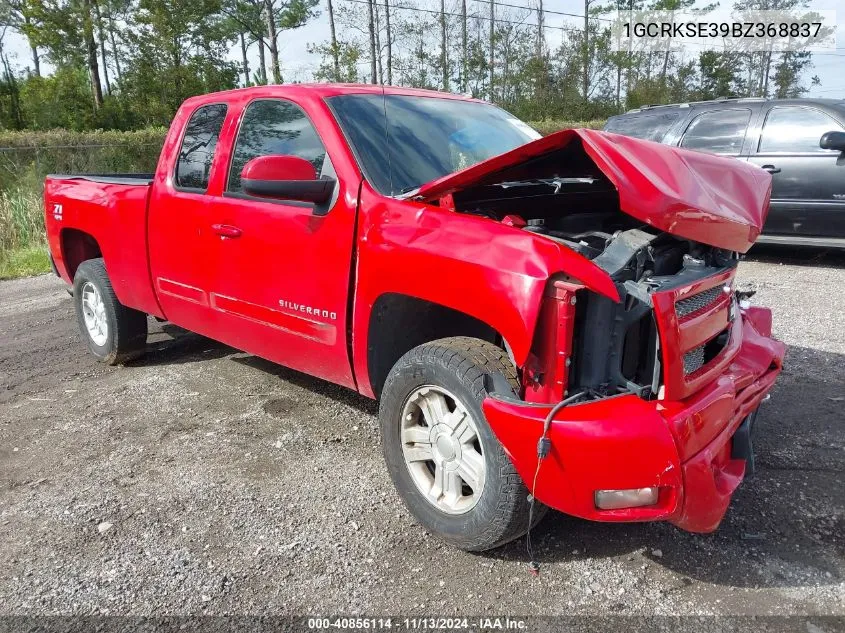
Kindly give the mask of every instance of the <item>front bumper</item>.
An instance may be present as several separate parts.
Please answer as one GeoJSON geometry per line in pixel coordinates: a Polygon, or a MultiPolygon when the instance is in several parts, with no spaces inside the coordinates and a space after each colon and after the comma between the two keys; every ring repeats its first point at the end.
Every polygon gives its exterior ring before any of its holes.
{"type": "MultiPolygon", "coordinates": [[[[535,489],[536,498],[552,508],[587,519],[603,521],[635,521],[666,520],[692,533],[715,531],[725,513],[733,493],[745,475],[746,461],[732,452],[732,438],[745,419],[755,411],[772,386],[781,369],[786,346],[771,338],[771,314],[767,309],[750,308],[742,312],[741,345],[732,360],[714,380],[683,401],[646,400],[633,395],[621,395],[569,406],[557,415],[550,428],[551,452],[542,462],[535,489]],[[657,504],[645,507],[608,510],[597,509],[594,500],[595,491],[652,487],[659,487],[657,504]]],[[[520,400],[491,396],[482,405],[488,422],[526,484],[532,483],[537,465],[536,445],[551,404],[530,404],[520,400]]]]}

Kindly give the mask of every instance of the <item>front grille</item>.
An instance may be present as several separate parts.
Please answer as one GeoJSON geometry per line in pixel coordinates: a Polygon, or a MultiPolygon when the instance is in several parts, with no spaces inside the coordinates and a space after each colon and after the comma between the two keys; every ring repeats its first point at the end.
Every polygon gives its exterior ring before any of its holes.
{"type": "MultiPolygon", "coordinates": [[[[677,301],[675,305],[676,312],[679,319],[683,319],[687,316],[706,308],[718,300],[720,296],[724,293],[722,286],[718,285],[687,298],[677,301]]],[[[687,353],[691,353],[696,350],[692,350],[687,353]]]]}
{"type": "Polygon", "coordinates": [[[685,375],[690,375],[702,367],[705,363],[705,345],[701,345],[685,353],[683,358],[684,370],[685,375]]]}
{"type": "Polygon", "coordinates": [[[662,374],[665,398],[671,400],[681,400],[690,396],[714,378],[715,373],[724,369],[738,349],[741,337],[731,337],[735,327],[732,318],[732,297],[723,289],[732,287],[735,270],[731,269],[714,270],[713,274],[707,275],[705,270],[688,284],[655,291],[651,295],[660,336],[660,347],[662,351],[662,374]]]}
{"type": "Polygon", "coordinates": [[[685,377],[690,376],[703,367],[720,354],[727,344],[729,340],[730,332],[730,326],[714,338],[686,352],[683,357],[684,373],[685,377]]]}

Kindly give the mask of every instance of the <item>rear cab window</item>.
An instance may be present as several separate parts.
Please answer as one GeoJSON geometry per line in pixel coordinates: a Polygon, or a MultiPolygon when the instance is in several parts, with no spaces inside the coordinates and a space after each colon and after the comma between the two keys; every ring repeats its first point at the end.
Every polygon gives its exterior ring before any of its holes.
{"type": "Polygon", "coordinates": [[[646,140],[661,142],[667,133],[680,117],[680,113],[676,112],[662,112],[664,113],[622,115],[611,118],[605,126],[606,131],[646,140]]]}
{"type": "Polygon", "coordinates": [[[689,149],[734,156],[740,155],[751,117],[752,110],[744,108],[720,109],[702,113],[694,117],[685,131],[681,139],[680,146],[689,149]]]}
{"type": "Polygon", "coordinates": [[[176,187],[180,189],[205,193],[208,187],[211,168],[214,154],[227,111],[227,106],[223,104],[212,104],[199,107],[193,112],[186,126],[175,169],[174,179],[176,187]]]}
{"type": "Polygon", "coordinates": [[[798,153],[805,154],[809,153],[838,154],[836,150],[822,149],[819,145],[822,134],[833,131],[843,131],[843,126],[831,116],[813,107],[797,106],[776,106],[771,108],[766,116],[757,150],[757,154],[788,153],[793,154],[798,153]]]}

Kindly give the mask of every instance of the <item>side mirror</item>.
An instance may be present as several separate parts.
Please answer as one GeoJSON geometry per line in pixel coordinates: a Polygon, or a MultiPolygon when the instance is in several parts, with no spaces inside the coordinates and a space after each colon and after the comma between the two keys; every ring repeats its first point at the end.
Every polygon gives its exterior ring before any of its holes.
{"type": "Polygon", "coordinates": [[[823,134],[818,145],[823,149],[834,150],[842,152],[845,152],[845,132],[837,131],[833,131],[823,134]]]}
{"type": "Polygon", "coordinates": [[[331,198],[335,183],[334,179],[328,178],[319,179],[312,163],[300,157],[289,155],[267,155],[252,159],[244,167],[241,173],[241,181],[244,192],[248,194],[261,197],[317,203],[325,203],[331,198]]]}

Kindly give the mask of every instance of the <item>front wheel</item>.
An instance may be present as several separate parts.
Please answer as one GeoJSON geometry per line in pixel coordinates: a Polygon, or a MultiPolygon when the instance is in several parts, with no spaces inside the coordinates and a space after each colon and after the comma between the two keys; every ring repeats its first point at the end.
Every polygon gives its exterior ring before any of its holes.
{"type": "Polygon", "coordinates": [[[73,297],[79,329],[91,352],[99,361],[112,365],[121,364],[138,357],[144,354],[148,330],[146,314],[122,305],[117,299],[108,276],[102,259],[98,258],[82,262],[75,273],[73,287],[73,297]]]}
{"type": "MultiPolygon", "coordinates": [[[[481,551],[499,546],[524,534],[528,528],[529,512],[528,491],[485,419],[480,405],[486,396],[485,376],[498,372],[518,388],[515,369],[503,351],[490,343],[473,338],[457,337],[430,342],[411,350],[398,361],[387,378],[382,394],[379,413],[384,454],[389,472],[399,494],[410,511],[425,528],[445,541],[466,551],[481,551]]],[[[543,512],[535,512],[538,521],[543,512]]]]}

